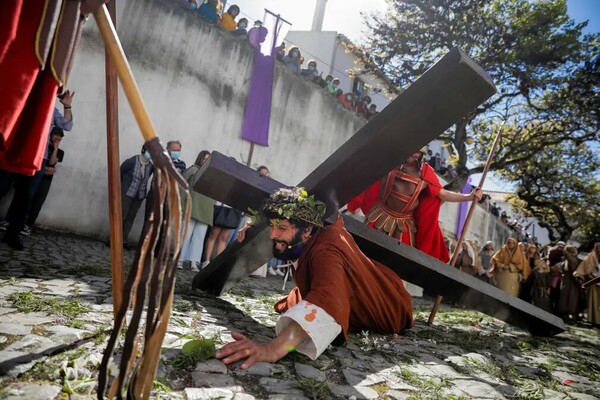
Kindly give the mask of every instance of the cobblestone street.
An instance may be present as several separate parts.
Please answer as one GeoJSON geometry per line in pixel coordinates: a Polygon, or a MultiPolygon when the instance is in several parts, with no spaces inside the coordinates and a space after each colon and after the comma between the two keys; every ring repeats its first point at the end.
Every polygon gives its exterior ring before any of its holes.
{"type": "MultiPolygon", "coordinates": [[[[404,335],[379,335],[366,332],[352,334],[346,346],[329,348],[316,362],[294,352],[275,364],[259,363],[245,371],[235,367],[229,368],[214,358],[191,364],[182,361],[181,348],[188,341],[201,338],[212,339],[218,348],[231,340],[230,332],[239,331],[257,339],[273,337],[276,318],[272,305],[294,286],[289,281],[283,291],[281,277],[250,277],[219,299],[190,289],[193,272],[179,271],[173,313],[163,347],[153,398],[170,399],[455,399],[600,399],[600,331],[583,325],[569,325],[566,332],[552,338],[532,338],[526,333],[477,312],[443,306],[433,327],[425,323],[433,302],[430,298],[414,299],[415,327],[404,335]]],[[[24,239],[26,251],[15,252],[0,243],[0,399],[95,399],[96,374],[113,321],[109,249],[102,241],[41,230],[24,239]]],[[[134,251],[126,251],[126,264],[131,262],[134,251]]]]}

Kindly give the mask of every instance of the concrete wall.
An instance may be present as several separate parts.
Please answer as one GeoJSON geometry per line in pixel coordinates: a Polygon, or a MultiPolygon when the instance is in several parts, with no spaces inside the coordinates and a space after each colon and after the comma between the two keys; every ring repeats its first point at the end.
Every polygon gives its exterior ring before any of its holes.
{"type": "MultiPolygon", "coordinates": [[[[179,8],[169,0],[124,0],[118,2],[118,31],[152,120],[163,142],[176,139],[183,143],[182,158],[190,165],[202,149],[216,150],[245,161],[250,145],[240,139],[240,135],[253,59],[253,49],[243,40],[236,39],[199,19],[193,12],[179,8]]],[[[64,162],[58,166],[50,193],[38,220],[38,225],[91,236],[106,237],[108,233],[108,217],[105,116],[104,51],[94,20],[90,18],[85,28],[82,43],[67,87],[76,92],[73,105],[75,127],[63,140],[64,162]]],[[[365,123],[322,90],[304,79],[294,75],[282,65],[276,64],[270,134],[270,147],[256,147],[252,163],[254,167],[263,164],[268,165],[275,179],[291,184],[296,184],[359,129],[365,123]]],[[[120,92],[120,161],[138,153],[143,141],[124,96],[120,92]]],[[[481,244],[496,231],[487,219],[482,218],[477,237],[481,244]]],[[[452,210],[445,208],[441,219],[447,233],[452,231],[452,210]]],[[[140,211],[131,239],[139,232],[143,215],[140,211]]],[[[6,211],[7,197],[2,208],[6,211]]]]}

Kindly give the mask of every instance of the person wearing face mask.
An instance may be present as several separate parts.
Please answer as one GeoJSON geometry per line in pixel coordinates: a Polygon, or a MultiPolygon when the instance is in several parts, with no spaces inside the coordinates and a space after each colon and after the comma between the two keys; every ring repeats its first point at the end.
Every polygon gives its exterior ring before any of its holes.
{"type": "Polygon", "coordinates": [[[176,141],[171,141],[167,142],[166,148],[170,155],[172,161],[176,169],[182,174],[186,169],[186,163],[180,159],[181,150],[182,146],[179,141],[175,140],[176,141]]]}
{"type": "Polygon", "coordinates": [[[350,110],[354,110],[354,94],[350,92],[347,93],[339,96],[338,99],[341,104],[345,107],[350,110]]]}
{"type": "MultiPolygon", "coordinates": [[[[333,94],[335,92],[336,88],[334,85],[334,80],[333,76],[329,75],[328,74],[325,80],[325,89],[329,94],[333,94]]],[[[338,83],[339,86],[339,79],[337,79],[338,83]]]]}
{"type": "Polygon", "coordinates": [[[153,173],[153,167],[150,154],[146,149],[145,145],[143,145],[139,154],[129,158],[122,163],[120,168],[121,184],[122,214],[123,242],[128,249],[127,239],[133,225],[135,218],[140,207],[147,194],[147,189],[149,180],[153,173]]]}
{"type": "Polygon", "coordinates": [[[307,68],[301,70],[301,76],[305,77],[309,79],[313,80],[317,77],[318,77],[319,73],[317,69],[317,65],[316,61],[312,60],[311,59],[308,63],[307,68]]]}
{"type": "Polygon", "coordinates": [[[296,74],[300,74],[300,69],[301,61],[302,57],[298,47],[293,47],[288,50],[288,55],[284,58],[283,62],[296,74]]]}
{"type": "Polygon", "coordinates": [[[248,21],[247,18],[242,18],[238,21],[237,25],[237,29],[230,33],[233,35],[236,36],[246,36],[248,33],[247,29],[248,25],[248,21]]]}

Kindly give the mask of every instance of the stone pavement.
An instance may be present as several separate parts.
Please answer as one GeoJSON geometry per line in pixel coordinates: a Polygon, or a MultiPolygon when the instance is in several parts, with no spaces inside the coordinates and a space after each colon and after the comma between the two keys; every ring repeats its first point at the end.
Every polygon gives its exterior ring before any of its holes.
{"type": "MultiPolygon", "coordinates": [[[[165,399],[456,399],[600,399],[600,331],[583,326],[569,326],[566,332],[553,338],[537,339],[480,313],[443,306],[434,327],[424,324],[433,301],[427,298],[414,300],[416,327],[404,335],[379,335],[367,332],[353,334],[346,346],[329,349],[315,362],[299,354],[291,354],[274,364],[260,363],[245,371],[227,367],[213,358],[190,365],[181,354],[181,347],[191,339],[210,338],[218,346],[231,340],[230,331],[240,331],[254,338],[271,338],[277,316],[272,310],[272,304],[293,286],[289,282],[283,291],[281,278],[249,278],[219,299],[190,290],[191,272],[179,271],[173,314],[163,346],[163,353],[152,398],[165,399]]],[[[52,232],[42,232],[25,239],[26,251],[16,253],[0,243],[0,399],[95,399],[96,373],[112,323],[109,249],[100,241],[52,232]]],[[[126,253],[126,262],[132,262],[132,251],[126,253]]]]}

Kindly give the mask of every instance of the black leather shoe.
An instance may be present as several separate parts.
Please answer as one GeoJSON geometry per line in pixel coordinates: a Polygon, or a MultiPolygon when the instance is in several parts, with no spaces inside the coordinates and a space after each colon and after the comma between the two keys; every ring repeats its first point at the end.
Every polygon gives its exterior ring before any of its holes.
{"type": "Polygon", "coordinates": [[[14,235],[5,234],[3,238],[2,237],[2,242],[6,243],[8,246],[15,250],[19,251],[24,250],[24,246],[21,240],[18,235],[12,236],[14,235]]]}

